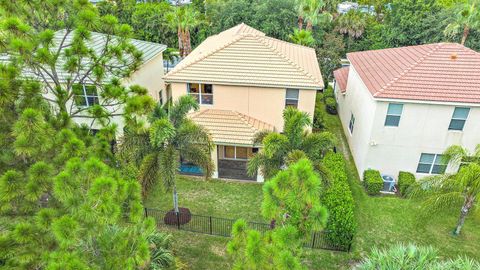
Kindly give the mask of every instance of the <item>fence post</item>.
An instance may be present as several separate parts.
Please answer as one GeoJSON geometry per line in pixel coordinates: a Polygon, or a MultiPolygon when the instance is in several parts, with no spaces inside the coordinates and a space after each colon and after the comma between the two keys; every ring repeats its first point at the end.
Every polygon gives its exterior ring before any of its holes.
{"type": "Polygon", "coordinates": [[[316,234],[318,233],[314,232],[313,232],[312,247],[311,246],[312,250],[315,246],[316,234]]]}
{"type": "Polygon", "coordinates": [[[177,222],[177,229],[180,230],[180,212],[176,212],[177,222]]]}
{"type": "Polygon", "coordinates": [[[213,235],[212,224],[212,216],[209,216],[209,229],[210,235],[213,235]]]}

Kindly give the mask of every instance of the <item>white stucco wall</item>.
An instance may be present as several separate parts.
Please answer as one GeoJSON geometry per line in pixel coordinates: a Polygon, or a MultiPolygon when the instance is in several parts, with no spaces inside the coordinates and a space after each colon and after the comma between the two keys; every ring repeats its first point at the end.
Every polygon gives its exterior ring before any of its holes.
{"type": "MultiPolygon", "coordinates": [[[[442,154],[450,145],[461,145],[473,151],[476,145],[480,143],[480,108],[471,106],[464,104],[434,104],[412,103],[407,101],[401,102],[395,99],[394,103],[403,103],[403,110],[398,127],[388,127],[384,126],[389,101],[377,101],[377,110],[372,128],[371,141],[374,141],[376,145],[370,147],[365,163],[365,168],[374,168],[379,170],[383,173],[392,175],[396,177],[399,171],[408,171],[415,174],[421,153],[442,154]],[[470,112],[464,127],[463,131],[453,131],[448,129],[455,106],[470,107],[470,112]]],[[[459,168],[453,164],[447,168],[447,172],[453,172],[459,168]]],[[[416,177],[423,177],[429,174],[424,174],[416,173],[416,177]]]]}
{"type": "Polygon", "coordinates": [[[347,84],[347,89],[345,94],[339,93],[338,88],[336,86],[337,93],[338,111],[342,124],[342,126],[356,164],[359,175],[362,175],[366,165],[366,159],[368,152],[371,133],[376,107],[376,103],[371,94],[370,94],[358,75],[353,66],[350,67],[347,84]],[[350,133],[349,124],[352,112],[355,118],[353,133],[350,133]]]}
{"type": "MultiPolygon", "coordinates": [[[[440,154],[448,147],[455,144],[464,146],[472,152],[480,141],[480,106],[476,104],[462,104],[423,102],[408,100],[398,100],[374,99],[356,72],[354,67],[350,66],[347,88],[345,95],[336,90],[339,113],[343,128],[360,176],[362,175],[364,170],[371,168],[379,170],[383,174],[388,174],[397,178],[399,171],[408,171],[416,174],[418,178],[428,175],[416,173],[421,153],[440,154]],[[471,108],[463,131],[449,131],[448,128],[455,106],[471,108]],[[400,122],[398,127],[388,127],[384,125],[389,102],[404,104],[400,122]],[[353,134],[350,134],[348,127],[352,111],[356,119],[353,134]]],[[[449,164],[446,172],[454,172],[459,168],[454,164],[449,164]]]]}

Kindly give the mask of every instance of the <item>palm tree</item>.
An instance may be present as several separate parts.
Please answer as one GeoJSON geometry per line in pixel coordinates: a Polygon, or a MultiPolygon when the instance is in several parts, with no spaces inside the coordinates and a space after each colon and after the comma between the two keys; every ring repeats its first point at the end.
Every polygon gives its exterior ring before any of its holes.
{"type": "Polygon", "coordinates": [[[287,164],[295,162],[304,157],[309,158],[312,162],[317,170],[321,170],[321,161],[326,151],[331,149],[336,145],[337,141],[334,135],[330,132],[312,133],[306,129],[312,126],[312,122],[308,114],[300,111],[292,107],[288,107],[283,111],[284,125],[284,133],[279,133],[264,131],[257,133],[254,140],[257,145],[263,143],[263,149],[253,156],[248,165],[248,171],[250,175],[254,175],[260,169],[264,177],[267,179],[271,178],[287,164]]]}
{"type": "Polygon", "coordinates": [[[145,195],[154,183],[161,180],[167,190],[173,190],[174,208],[178,213],[178,200],[176,184],[176,177],[179,169],[181,157],[199,166],[203,171],[205,178],[210,178],[213,171],[213,164],[210,153],[213,145],[208,131],[191,120],[187,118],[187,112],[194,110],[198,110],[199,106],[196,100],[190,96],[182,96],[171,106],[167,108],[162,107],[158,105],[150,119],[151,124],[149,130],[137,131],[127,131],[119,148],[119,156],[126,164],[133,162],[138,168],[138,178],[142,186],[142,192],[145,195]]]}
{"type": "Polygon", "coordinates": [[[295,2],[295,6],[298,16],[298,30],[302,30],[303,29],[304,17],[303,19],[305,7],[306,5],[306,1],[304,0],[296,0],[295,2]]]}
{"type": "Polygon", "coordinates": [[[301,45],[306,46],[310,46],[314,45],[315,41],[310,31],[294,29],[294,33],[290,35],[289,36],[290,40],[295,43],[301,45]]]}
{"type": "Polygon", "coordinates": [[[367,23],[364,13],[359,12],[354,10],[351,10],[345,14],[341,15],[337,18],[337,31],[342,34],[347,35],[354,39],[362,36],[365,30],[367,23]]]}
{"type": "Polygon", "coordinates": [[[461,207],[460,214],[454,233],[455,235],[459,235],[466,219],[472,208],[478,204],[477,198],[480,196],[480,165],[476,163],[469,163],[468,165],[462,166],[459,172],[455,174],[446,174],[424,178],[417,183],[414,187],[410,195],[412,197],[419,197],[424,199],[423,204],[424,208],[430,212],[440,211],[448,207],[461,207]]]}
{"type": "Polygon", "coordinates": [[[180,58],[178,50],[177,50],[173,48],[167,48],[163,53],[163,58],[165,62],[166,60],[167,65],[166,72],[170,71],[169,70],[169,64],[172,63],[180,58]]]}
{"type": "Polygon", "coordinates": [[[461,44],[464,45],[471,30],[476,30],[480,29],[480,0],[468,0],[464,3],[459,3],[456,8],[457,15],[454,22],[449,24],[445,29],[444,34],[448,36],[455,36],[463,31],[462,35],[461,44]]]}
{"type": "Polygon", "coordinates": [[[198,26],[200,22],[198,18],[199,18],[200,14],[192,5],[186,5],[188,6],[175,7],[173,11],[167,14],[167,18],[173,28],[177,30],[178,43],[180,55],[185,58],[191,51],[191,38],[190,34],[191,30],[198,26]]]}
{"type": "Polygon", "coordinates": [[[303,12],[303,18],[305,22],[306,20],[306,30],[308,31],[312,31],[313,26],[315,26],[323,22],[330,22],[332,19],[332,15],[326,11],[325,10],[325,1],[321,0],[304,0],[305,4],[303,12]]]}

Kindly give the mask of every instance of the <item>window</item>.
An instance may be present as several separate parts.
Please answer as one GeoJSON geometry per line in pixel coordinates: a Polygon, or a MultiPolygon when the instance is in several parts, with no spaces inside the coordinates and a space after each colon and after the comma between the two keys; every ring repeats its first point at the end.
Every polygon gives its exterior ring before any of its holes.
{"type": "Polygon", "coordinates": [[[389,103],[387,114],[385,121],[385,126],[389,126],[398,127],[402,112],[403,108],[403,104],[401,104],[389,103]]]}
{"type": "Polygon", "coordinates": [[[241,147],[234,146],[223,146],[223,157],[221,154],[219,158],[228,159],[246,160],[252,157],[254,153],[259,149],[255,148],[241,147]]]}
{"type": "Polygon", "coordinates": [[[443,155],[439,154],[432,154],[422,153],[417,168],[417,173],[437,174],[441,174],[445,172],[447,165],[443,159],[443,155]]]}
{"type": "Polygon", "coordinates": [[[96,88],[97,87],[92,85],[78,84],[74,84],[72,87],[73,92],[75,96],[74,99],[77,106],[88,107],[98,104],[99,104],[99,100],[96,88]]]}
{"type": "Polygon", "coordinates": [[[353,131],[355,122],[355,118],[352,112],[351,117],[349,124],[349,129],[351,134],[353,134],[353,131]]]}
{"type": "Polygon", "coordinates": [[[464,127],[467,118],[470,110],[470,108],[459,107],[455,107],[451,121],[449,126],[449,130],[455,130],[462,131],[464,127]]]}
{"type": "Polygon", "coordinates": [[[286,92],[286,98],[285,105],[286,107],[291,106],[295,108],[297,108],[298,107],[299,91],[298,89],[287,89],[286,92]]]}
{"type": "Polygon", "coordinates": [[[207,84],[189,83],[188,86],[188,93],[196,99],[199,104],[204,105],[209,105],[213,104],[213,87],[211,84],[207,84]]]}

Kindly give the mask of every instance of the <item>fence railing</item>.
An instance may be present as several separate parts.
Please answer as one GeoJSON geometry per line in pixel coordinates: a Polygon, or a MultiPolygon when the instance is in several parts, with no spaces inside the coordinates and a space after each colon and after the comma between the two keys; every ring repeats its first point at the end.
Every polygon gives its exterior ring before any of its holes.
{"type": "MultiPolygon", "coordinates": [[[[233,225],[237,220],[210,216],[179,213],[176,215],[170,212],[156,209],[145,208],[145,216],[155,218],[158,227],[159,226],[174,228],[181,230],[225,237],[230,237],[233,225]]],[[[351,242],[347,245],[338,245],[329,240],[328,231],[320,231],[316,232],[313,232],[311,236],[305,239],[305,247],[315,249],[321,249],[350,252],[351,247],[351,242]]],[[[259,231],[263,233],[271,229],[271,225],[269,224],[256,222],[248,222],[249,228],[259,231]]]]}

